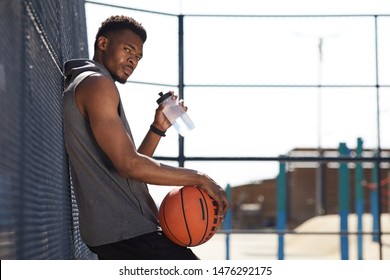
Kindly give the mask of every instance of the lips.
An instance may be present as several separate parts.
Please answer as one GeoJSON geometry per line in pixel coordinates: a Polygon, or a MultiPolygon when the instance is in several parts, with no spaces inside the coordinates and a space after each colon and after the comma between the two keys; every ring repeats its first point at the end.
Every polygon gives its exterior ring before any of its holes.
{"type": "Polygon", "coordinates": [[[126,75],[129,76],[131,75],[134,69],[132,67],[128,66],[123,66],[123,70],[126,75]]]}

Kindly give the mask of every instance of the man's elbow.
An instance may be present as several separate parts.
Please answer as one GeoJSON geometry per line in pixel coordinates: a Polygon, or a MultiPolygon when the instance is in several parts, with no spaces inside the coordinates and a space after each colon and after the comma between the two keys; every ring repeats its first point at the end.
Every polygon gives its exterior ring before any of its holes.
{"type": "Polygon", "coordinates": [[[117,164],[115,164],[115,166],[119,175],[125,178],[129,178],[133,179],[142,180],[141,167],[140,169],[139,165],[136,160],[126,160],[128,161],[124,161],[117,164]]]}

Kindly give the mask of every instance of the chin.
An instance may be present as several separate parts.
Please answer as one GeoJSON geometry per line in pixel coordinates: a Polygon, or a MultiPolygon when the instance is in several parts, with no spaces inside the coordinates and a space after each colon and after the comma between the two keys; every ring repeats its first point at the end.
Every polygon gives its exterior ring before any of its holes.
{"type": "Polygon", "coordinates": [[[117,83],[125,84],[127,81],[128,77],[121,77],[117,75],[111,75],[114,81],[119,82],[117,83]]]}
{"type": "Polygon", "coordinates": [[[121,79],[115,80],[118,82],[122,84],[125,84],[127,82],[127,78],[125,79],[121,79]]]}

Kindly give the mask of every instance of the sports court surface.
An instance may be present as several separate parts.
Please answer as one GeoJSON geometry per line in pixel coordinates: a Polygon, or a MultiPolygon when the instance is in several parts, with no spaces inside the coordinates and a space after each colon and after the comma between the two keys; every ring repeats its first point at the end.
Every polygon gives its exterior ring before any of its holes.
{"type": "MultiPolygon", "coordinates": [[[[317,234],[305,235],[291,234],[285,236],[285,260],[340,260],[340,239],[338,235],[330,234],[325,234],[321,235],[317,234]]],[[[278,249],[278,239],[276,234],[232,234],[230,238],[230,259],[235,260],[276,260],[278,249]]],[[[202,245],[193,248],[194,252],[202,259],[207,260],[222,260],[226,259],[226,238],[225,234],[216,234],[210,241],[202,245]]],[[[339,215],[328,215],[312,218],[296,228],[296,232],[301,233],[313,232],[334,233],[339,231],[339,215]]],[[[377,242],[373,242],[370,233],[363,235],[363,260],[378,260],[379,252],[379,247],[377,242]]],[[[349,259],[353,260],[357,260],[357,240],[356,235],[350,235],[349,240],[349,259]]],[[[382,236],[382,247],[383,259],[390,259],[390,235],[387,234],[382,236]]],[[[381,224],[383,228],[384,233],[390,233],[390,214],[382,214],[381,224]]],[[[367,214],[363,216],[363,232],[371,232],[372,218],[367,214]]],[[[348,223],[350,232],[356,232],[356,215],[350,215],[348,223]]]]}

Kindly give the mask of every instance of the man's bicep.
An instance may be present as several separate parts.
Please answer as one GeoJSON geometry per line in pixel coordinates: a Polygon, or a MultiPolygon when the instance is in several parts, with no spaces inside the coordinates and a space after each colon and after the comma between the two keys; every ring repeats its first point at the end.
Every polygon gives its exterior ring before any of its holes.
{"type": "Polygon", "coordinates": [[[96,83],[91,89],[94,92],[89,92],[84,100],[84,106],[95,138],[98,144],[103,151],[111,160],[117,169],[121,169],[125,163],[125,159],[135,153],[134,145],[124,128],[118,113],[119,95],[114,85],[106,84],[102,82],[99,87],[96,83]]]}
{"type": "Polygon", "coordinates": [[[85,113],[88,120],[100,118],[105,119],[107,114],[115,114],[119,103],[119,93],[114,83],[108,78],[104,76],[91,76],[86,79],[81,83],[76,92],[76,98],[81,108],[85,113]]]}
{"type": "Polygon", "coordinates": [[[123,126],[119,118],[110,118],[100,121],[93,122],[93,124],[91,125],[94,136],[99,146],[103,151],[111,160],[115,166],[119,169],[123,169],[126,159],[134,155],[136,151],[135,150],[134,145],[123,126]]]}

